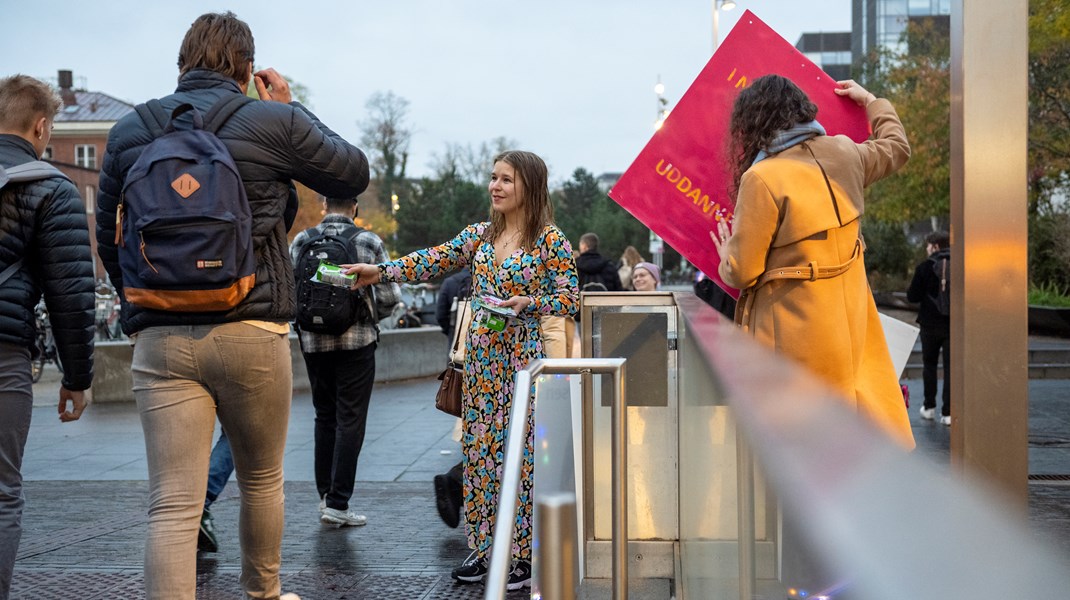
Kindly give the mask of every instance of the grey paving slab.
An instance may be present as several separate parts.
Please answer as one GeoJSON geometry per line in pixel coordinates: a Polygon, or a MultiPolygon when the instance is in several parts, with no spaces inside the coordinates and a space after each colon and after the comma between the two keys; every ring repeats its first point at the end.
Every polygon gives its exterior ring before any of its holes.
{"type": "MultiPolygon", "coordinates": [[[[430,478],[460,460],[459,446],[451,437],[454,420],[432,408],[436,380],[376,385],[369,414],[368,434],[359,467],[353,507],[369,517],[368,526],[352,529],[332,529],[319,525],[312,474],[313,412],[309,396],[297,396],[293,402],[286,452],[286,516],[282,568],[283,588],[309,598],[481,598],[482,586],[458,586],[448,579],[448,571],[468,553],[462,531],[446,528],[436,516],[430,478]]],[[[59,424],[52,401],[36,406],[24,467],[27,499],[25,531],[16,566],[14,598],[143,598],[142,553],[146,525],[147,487],[140,422],[133,404],[95,405],[77,423],[59,424]]],[[[1030,382],[1030,471],[1039,473],[1070,474],[1070,415],[1070,382],[1051,380],[1030,382]]],[[[235,483],[230,483],[214,509],[222,544],[220,553],[198,557],[199,598],[238,598],[239,559],[236,527],[239,499],[235,483]]],[[[1029,491],[1030,519],[1037,536],[1070,554],[1070,486],[1031,485],[1029,491]]],[[[910,380],[912,425],[919,445],[918,454],[944,469],[949,465],[950,428],[918,418],[922,395],[920,380],[910,380]]],[[[912,498],[920,510],[941,510],[921,498],[912,498]]]]}

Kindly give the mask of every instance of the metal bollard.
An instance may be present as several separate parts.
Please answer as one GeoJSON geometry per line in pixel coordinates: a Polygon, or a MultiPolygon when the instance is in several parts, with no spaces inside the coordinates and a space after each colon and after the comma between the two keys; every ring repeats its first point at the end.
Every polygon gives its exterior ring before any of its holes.
{"type": "Polygon", "coordinates": [[[539,541],[536,558],[538,567],[537,582],[541,598],[548,600],[575,600],[578,593],[578,538],[576,504],[576,495],[571,493],[554,493],[536,498],[535,509],[535,519],[536,537],[539,541]]]}

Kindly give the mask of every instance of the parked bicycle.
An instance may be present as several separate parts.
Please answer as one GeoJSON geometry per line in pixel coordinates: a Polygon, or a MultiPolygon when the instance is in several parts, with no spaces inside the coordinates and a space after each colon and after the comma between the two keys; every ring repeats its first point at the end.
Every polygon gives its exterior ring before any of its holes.
{"type": "Polygon", "coordinates": [[[34,352],[34,357],[31,363],[32,382],[36,383],[40,380],[46,363],[51,362],[55,364],[58,370],[62,373],[63,369],[59,359],[47,310],[43,301],[40,301],[35,308],[36,324],[36,336],[34,352]]]}
{"type": "Polygon", "coordinates": [[[120,308],[120,300],[115,289],[108,281],[100,280],[96,286],[95,292],[96,298],[95,309],[96,335],[98,340],[115,340],[122,338],[122,333],[119,320],[120,308]]]}

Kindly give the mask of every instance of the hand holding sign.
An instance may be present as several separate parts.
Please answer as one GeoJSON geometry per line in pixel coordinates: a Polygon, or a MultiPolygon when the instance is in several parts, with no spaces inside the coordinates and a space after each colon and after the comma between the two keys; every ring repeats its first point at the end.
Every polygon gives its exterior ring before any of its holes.
{"type": "Polygon", "coordinates": [[[868,122],[858,103],[868,102],[868,97],[857,98],[855,87],[839,85],[751,12],[746,11],[666,120],[611,191],[609,195],[719,285],[735,297],[739,291],[724,285],[717,273],[720,249],[724,243],[713,239],[713,253],[707,239],[719,238],[719,224],[731,220],[735,200],[729,195],[730,178],[726,153],[729,119],[736,94],[754,79],[774,72],[791,79],[819,106],[819,118],[829,135],[845,134],[859,143],[869,136],[868,122]]]}

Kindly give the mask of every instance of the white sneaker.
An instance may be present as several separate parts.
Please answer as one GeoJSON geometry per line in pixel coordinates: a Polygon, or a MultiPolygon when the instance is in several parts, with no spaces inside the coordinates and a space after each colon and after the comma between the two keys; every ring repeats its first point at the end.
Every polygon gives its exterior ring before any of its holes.
{"type": "Polygon", "coordinates": [[[287,594],[282,594],[279,598],[279,600],[301,600],[300,598],[297,594],[291,593],[285,593],[287,594]]]}
{"type": "Polygon", "coordinates": [[[323,515],[322,514],[326,508],[325,498],[321,498],[319,502],[319,504],[318,509],[320,514],[323,515]]]}
{"type": "Polygon", "coordinates": [[[341,526],[362,526],[366,524],[367,520],[365,516],[357,514],[350,510],[344,511],[327,507],[325,507],[321,515],[321,522],[341,526]]]}
{"type": "Polygon", "coordinates": [[[926,408],[922,407],[919,412],[920,416],[923,420],[934,420],[935,416],[935,408],[926,408]]]}
{"type": "Polygon", "coordinates": [[[940,422],[942,425],[949,426],[951,425],[951,417],[949,416],[943,416],[940,418],[940,422]]]}

